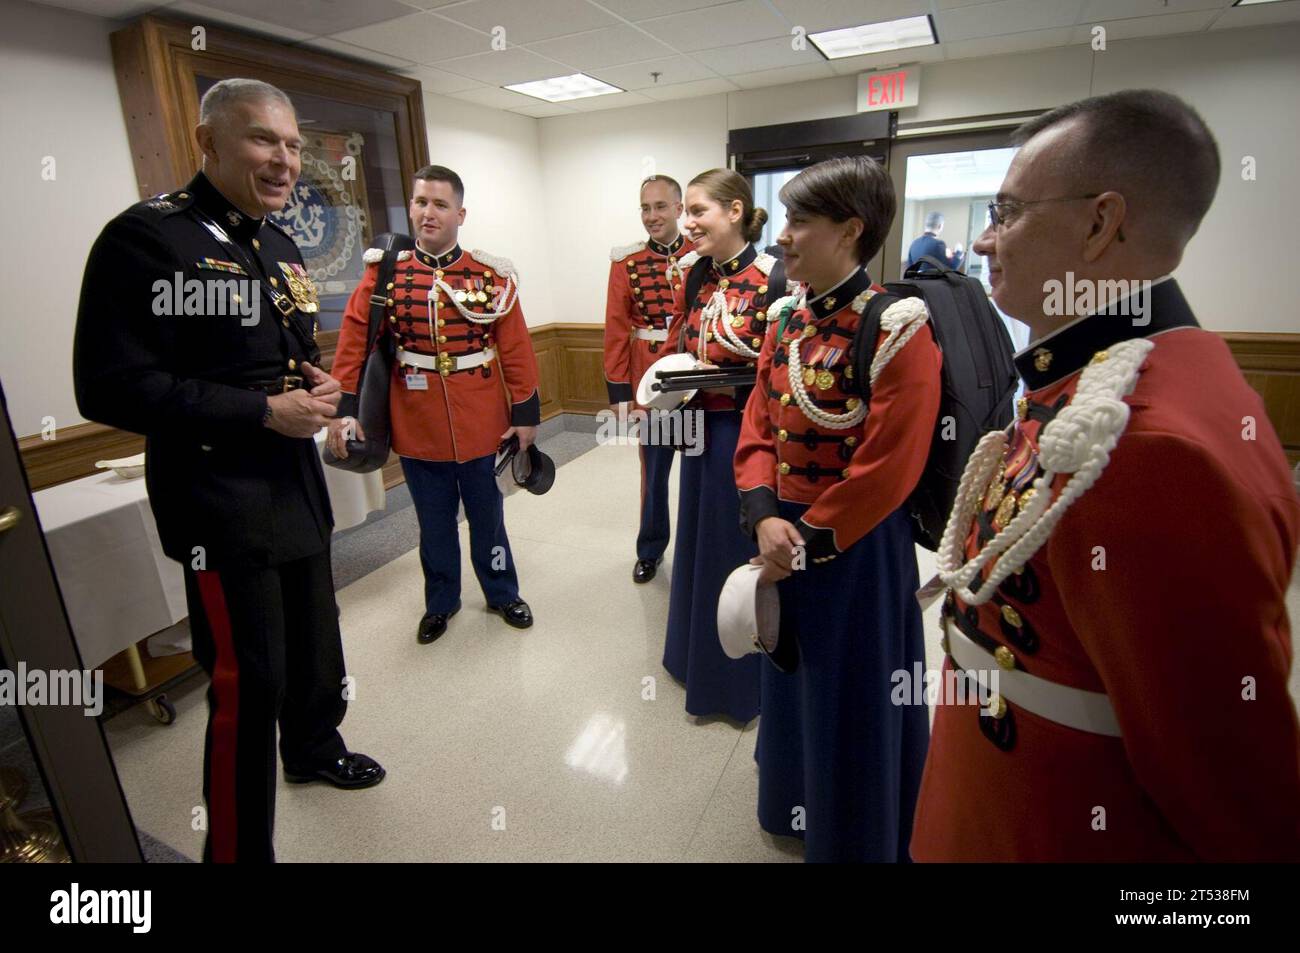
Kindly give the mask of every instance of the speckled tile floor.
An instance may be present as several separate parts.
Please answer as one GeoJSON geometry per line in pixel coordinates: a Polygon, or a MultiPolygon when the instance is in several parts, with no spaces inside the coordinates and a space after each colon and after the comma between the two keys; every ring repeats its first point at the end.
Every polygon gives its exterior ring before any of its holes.
{"type": "MultiPolygon", "coordinates": [[[[671,563],[646,587],[631,583],[638,491],[638,462],[632,447],[597,447],[592,434],[553,429],[543,444],[561,466],[554,489],[542,498],[512,492],[504,504],[524,596],[535,610],[536,627],[520,633],[485,612],[468,564],[467,526],[461,523],[465,607],[439,642],[420,647],[413,636],[423,606],[415,520],[404,486],[390,493],[386,513],[336,537],[334,551],[346,655],[358,692],[342,728],[348,743],[385,763],[390,777],[375,789],[346,793],[321,785],[279,787],[276,844],[281,861],[596,860],[799,861],[800,843],[761,832],[755,818],[757,780],[753,757],[757,721],[743,727],[724,720],[697,720],[683,713],[683,690],[660,667],[671,563]],[[646,677],[653,679],[654,699],[642,697],[646,677]]],[[[175,725],[162,729],[139,707],[108,721],[107,732],[136,824],[156,837],[148,846],[153,859],[168,859],[168,846],[198,858],[202,837],[190,829],[191,811],[200,801],[205,679],[199,676],[171,695],[180,713],[175,725]]],[[[927,617],[927,664],[939,662],[936,619],[927,617]]],[[[1300,619],[1300,579],[1287,598],[1293,620],[1300,619]]],[[[918,550],[922,581],[934,572],[932,555],[918,550]]],[[[1293,696],[1300,700],[1300,668],[1290,682],[1293,696]]]]}

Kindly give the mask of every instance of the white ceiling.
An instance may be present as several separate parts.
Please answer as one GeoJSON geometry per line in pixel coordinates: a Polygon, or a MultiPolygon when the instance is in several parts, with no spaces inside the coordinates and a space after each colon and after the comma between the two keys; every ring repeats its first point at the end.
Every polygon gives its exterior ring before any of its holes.
{"type": "Polygon", "coordinates": [[[127,18],[148,12],[237,27],[378,65],[420,80],[426,91],[539,118],[830,77],[901,63],[986,56],[1090,42],[1092,26],[1105,25],[1108,40],[1184,33],[1300,21],[1300,0],[1233,8],[1231,0],[277,0],[175,0],[166,4],[141,0],[35,0],[42,3],[111,18],[127,18]],[[921,14],[932,15],[941,45],[827,61],[809,43],[803,51],[792,48],[792,33],[801,26],[807,33],[921,14]],[[500,88],[504,85],[583,72],[628,91],[555,105],[500,88]]]}
{"type": "Polygon", "coordinates": [[[1006,148],[915,156],[908,157],[905,181],[907,201],[963,196],[995,195],[1000,189],[1016,149],[1006,148]]]}

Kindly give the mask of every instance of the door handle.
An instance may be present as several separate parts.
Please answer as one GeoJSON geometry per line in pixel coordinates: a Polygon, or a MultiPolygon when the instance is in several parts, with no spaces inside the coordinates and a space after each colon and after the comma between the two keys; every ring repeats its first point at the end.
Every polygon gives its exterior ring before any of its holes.
{"type": "Polygon", "coordinates": [[[0,511],[0,533],[10,530],[20,522],[22,515],[22,511],[15,507],[9,506],[0,511]]]}

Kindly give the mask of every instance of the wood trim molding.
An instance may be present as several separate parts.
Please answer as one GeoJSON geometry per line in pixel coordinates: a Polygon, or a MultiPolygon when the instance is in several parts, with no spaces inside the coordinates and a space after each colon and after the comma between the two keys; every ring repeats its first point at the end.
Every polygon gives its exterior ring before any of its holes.
{"type": "Polygon", "coordinates": [[[143,452],[145,444],[145,437],[97,423],[90,422],[56,429],[51,440],[40,434],[22,437],[17,442],[32,492],[96,473],[94,463],[99,460],[127,457],[143,452]]]}
{"type": "MultiPolygon", "coordinates": [[[[603,375],[603,325],[599,324],[547,324],[529,328],[539,363],[539,386],[544,420],[565,412],[592,414],[608,406],[603,375]]],[[[134,455],[144,450],[144,437],[91,422],[57,429],[52,440],[36,434],[19,438],[19,449],[33,492],[95,473],[94,462],[134,455]]],[[[318,335],[324,369],[332,366],[338,331],[323,331],[318,335]]],[[[384,482],[388,489],[404,481],[398,457],[393,454],[383,470],[384,482]]]]}
{"type": "MultiPolygon", "coordinates": [[[[609,406],[603,368],[603,324],[590,323],[553,323],[529,328],[538,363],[542,420],[564,413],[594,415],[609,406]]],[[[1300,334],[1230,332],[1222,335],[1250,384],[1262,395],[1271,420],[1293,465],[1300,461],[1300,334]]],[[[46,440],[39,434],[20,438],[19,446],[33,491],[94,473],[94,461],[138,454],[144,447],[144,438],[92,422],[59,429],[54,440],[46,440]]],[[[383,470],[386,489],[403,482],[399,460],[394,454],[383,470]]],[[[321,332],[323,367],[330,368],[338,332],[321,332]]]]}
{"type": "Polygon", "coordinates": [[[110,36],[117,81],[141,199],[179,187],[198,170],[201,158],[192,131],[197,121],[196,73],[219,79],[247,75],[275,84],[289,92],[319,96],[393,113],[403,191],[406,195],[415,170],[428,162],[428,144],[420,81],[332,54],[215,26],[206,28],[206,49],[197,54],[192,47],[192,24],[147,14],[110,36]]]}
{"type": "Polygon", "coordinates": [[[1259,393],[1289,461],[1293,466],[1300,462],[1300,334],[1228,332],[1222,335],[1248,383],[1259,393]]]}

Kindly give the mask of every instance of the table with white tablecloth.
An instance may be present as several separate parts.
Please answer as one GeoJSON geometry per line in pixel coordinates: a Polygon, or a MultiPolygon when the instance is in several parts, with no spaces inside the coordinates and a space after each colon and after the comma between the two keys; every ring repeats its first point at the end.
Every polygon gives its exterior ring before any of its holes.
{"type": "MultiPolygon", "coordinates": [[[[181,564],[163,555],[143,476],[127,480],[107,471],[36,492],[33,497],[70,621],[85,665],[92,669],[145,638],[175,624],[187,616],[181,564]]],[[[326,483],[334,515],[336,532],[362,523],[369,513],[385,508],[382,470],[359,475],[325,466],[326,483]]],[[[324,431],[316,439],[322,444],[324,431]]]]}

